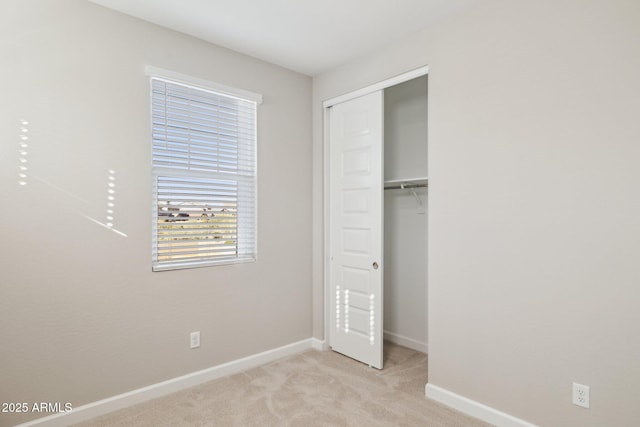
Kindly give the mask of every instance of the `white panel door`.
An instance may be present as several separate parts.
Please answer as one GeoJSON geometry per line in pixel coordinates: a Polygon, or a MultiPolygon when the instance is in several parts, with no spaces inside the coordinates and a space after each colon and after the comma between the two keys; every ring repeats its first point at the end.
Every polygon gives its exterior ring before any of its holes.
{"type": "Polygon", "coordinates": [[[377,92],[335,105],[330,110],[330,225],[329,273],[331,300],[331,328],[329,336],[332,349],[381,370],[383,363],[383,315],[382,311],[383,241],[383,91],[377,92]]]}

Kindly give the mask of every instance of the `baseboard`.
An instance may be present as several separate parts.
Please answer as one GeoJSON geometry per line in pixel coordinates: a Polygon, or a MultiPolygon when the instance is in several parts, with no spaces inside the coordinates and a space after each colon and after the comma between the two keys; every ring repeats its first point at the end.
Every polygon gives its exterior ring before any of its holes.
{"type": "Polygon", "coordinates": [[[384,331],[384,340],[424,353],[428,353],[428,348],[427,343],[423,342],[410,338],[388,331],[384,331]]]}
{"type": "Polygon", "coordinates": [[[71,412],[56,414],[37,419],[21,424],[15,427],[63,427],[91,419],[108,413],[192,387],[206,382],[253,368],[287,356],[297,354],[306,350],[323,346],[325,342],[311,338],[236,360],[162,382],[74,408],[71,412]]]}
{"type": "Polygon", "coordinates": [[[430,384],[426,384],[425,389],[425,395],[429,398],[471,416],[499,427],[536,427],[538,426],[520,419],[500,411],[437,386],[430,384]]]}
{"type": "Polygon", "coordinates": [[[317,339],[318,338],[312,338],[311,341],[311,345],[313,349],[320,351],[325,351],[329,350],[329,346],[327,345],[326,341],[317,339]]]}

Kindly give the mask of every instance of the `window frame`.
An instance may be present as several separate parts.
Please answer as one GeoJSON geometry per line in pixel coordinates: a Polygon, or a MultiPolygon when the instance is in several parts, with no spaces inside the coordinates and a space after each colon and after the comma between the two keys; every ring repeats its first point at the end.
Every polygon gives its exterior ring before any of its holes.
{"type": "Polygon", "coordinates": [[[152,187],[152,268],[153,272],[225,265],[252,262],[256,262],[258,249],[258,230],[257,223],[258,209],[257,200],[258,182],[257,147],[258,107],[262,102],[262,95],[155,67],[147,66],[145,70],[149,83],[150,142],[152,187]],[[255,111],[253,119],[254,133],[251,147],[253,159],[253,174],[248,178],[240,173],[226,173],[223,178],[220,173],[188,169],[177,169],[156,165],[154,158],[154,137],[153,133],[154,111],[153,103],[154,99],[153,85],[155,79],[172,84],[186,86],[193,89],[226,97],[236,98],[255,103],[255,111]],[[236,253],[236,256],[206,257],[200,259],[159,261],[158,257],[159,193],[159,179],[198,179],[211,181],[224,181],[235,182],[237,187],[236,204],[241,200],[241,191],[247,191],[254,211],[246,213],[239,205],[236,212],[237,224],[236,250],[242,245],[241,241],[246,240],[245,234],[249,235],[249,247],[253,249],[251,253],[245,254],[236,253]],[[240,190],[240,187],[247,184],[251,187],[247,190],[240,190]],[[241,220],[245,215],[249,215],[249,220],[241,220]]]}

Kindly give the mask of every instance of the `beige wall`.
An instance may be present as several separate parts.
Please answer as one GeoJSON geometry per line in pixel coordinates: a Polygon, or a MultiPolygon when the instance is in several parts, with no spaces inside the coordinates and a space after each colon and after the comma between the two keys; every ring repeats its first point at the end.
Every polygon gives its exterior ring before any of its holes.
{"type": "MultiPolygon", "coordinates": [[[[311,82],[310,78],[96,6],[83,0],[3,0],[0,5],[0,190],[3,220],[0,229],[0,402],[69,402],[76,406],[311,337],[311,325],[311,82]],[[151,273],[151,193],[148,79],[143,72],[147,64],[263,94],[265,103],[259,107],[259,259],[256,263],[158,273],[151,273]],[[116,203],[114,227],[128,236],[124,237],[98,225],[86,217],[105,222],[108,169],[116,171],[116,203]],[[20,119],[29,120],[27,186],[18,185],[20,119]],[[190,331],[201,330],[201,349],[188,349],[190,331]]],[[[12,425],[32,417],[0,414],[0,425],[12,425]]]]}
{"type": "Polygon", "coordinates": [[[640,3],[634,0],[550,0],[523,2],[487,0],[433,29],[314,78],[314,336],[323,337],[322,272],[322,165],[321,101],[428,63],[429,67],[429,383],[531,422],[542,426],[634,426],[640,418],[640,312],[637,307],[640,300],[640,202],[639,191],[640,126],[638,104],[640,97],[640,3]],[[571,385],[573,381],[591,386],[591,410],[571,405],[571,385]]]}

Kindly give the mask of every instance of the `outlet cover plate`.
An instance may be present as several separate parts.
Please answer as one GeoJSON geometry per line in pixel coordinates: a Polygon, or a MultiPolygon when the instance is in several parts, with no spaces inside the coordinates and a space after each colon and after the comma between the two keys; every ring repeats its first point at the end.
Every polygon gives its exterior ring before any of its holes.
{"type": "Polygon", "coordinates": [[[200,331],[194,331],[196,332],[191,332],[190,337],[190,348],[192,349],[200,347],[200,331]]]}
{"type": "Polygon", "coordinates": [[[590,408],[589,394],[590,396],[590,390],[589,386],[584,385],[576,383],[573,383],[572,401],[574,405],[580,406],[584,408],[590,408]]]}

